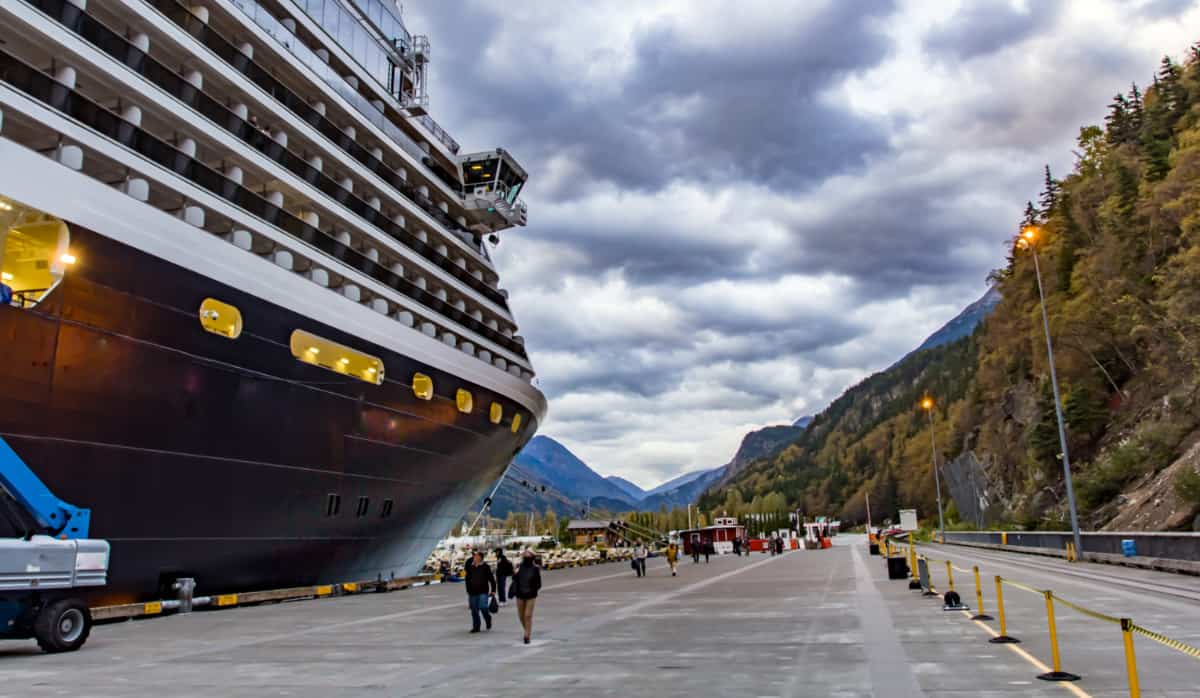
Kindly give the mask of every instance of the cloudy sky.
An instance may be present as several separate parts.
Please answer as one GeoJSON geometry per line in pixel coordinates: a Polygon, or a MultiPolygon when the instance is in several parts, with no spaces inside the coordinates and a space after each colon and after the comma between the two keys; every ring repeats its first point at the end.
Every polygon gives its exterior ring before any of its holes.
{"type": "Polygon", "coordinates": [[[1133,81],[1147,83],[1164,51],[1179,56],[1200,34],[1200,0],[1026,0],[819,0],[442,2],[409,0],[405,5],[408,28],[433,40],[432,113],[468,150],[504,146],[529,170],[529,227],[505,232],[495,256],[551,408],[541,432],[560,440],[598,470],[650,487],[683,471],[725,464],[747,430],[817,412],[850,385],[895,361],[985,291],[986,272],[1000,265],[1026,200],[1037,197],[1044,163],[1059,175],[1069,172],[1078,126],[1101,122],[1110,97],[1133,81]]]}

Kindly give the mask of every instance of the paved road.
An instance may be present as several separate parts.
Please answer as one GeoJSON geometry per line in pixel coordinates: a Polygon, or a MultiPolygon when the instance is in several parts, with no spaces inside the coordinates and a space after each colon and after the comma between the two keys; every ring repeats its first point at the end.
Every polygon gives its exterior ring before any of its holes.
{"type": "MultiPolygon", "coordinates": [[[[1131,618],[1135,623],[1200,648],[1200,578],[1094,563],[1068,563],[1060,559],[962,547],[929,545],[920,547],[920,552],[967,569],[978,564],[983,578],[984,603],[986,612],[996,616],[994,576],[999,575],[1039,589],[1049,589],[1067,600],[1110,616],[1131,618]]],[[[1128,696],[1122,639],[1119,627],[1081,614],[1061,604],[1055,604],[1063,670],[1083,676],[1074,695],[1128,696]]],[[[1142,696],[1200,696],[1200,661],[1140,636],[1134,636],[1142,696]]],[[[1044,597],[1006,586],[1004,594],[1009,634],[1023,640],[1019,648],[1048,665],[1051,661],[1044,597]]],[[[967,604],[976,606],[973,579],[956,572],[956,586],[967,604]]],[[[935,585],[945,589],[944,565],[934,565],[935,585]]]]}
{"type": "MultiPolygon", "coordinates": [[[[902,582],[886,581],[883,565],[860,545],[778,556],[714,557],[711,564],[683,562],[679,577],[671,578],[660,561],[651,560],[649,577],[637,580],[629,568],[619,564],[549,572],[538,604],[534,645],[524,647],[512,605],[503,609],[494,631],[469,636],[469,618],[461,585],[434,586],[392,593],[193,614],[99,627],[85,650],[71,655],[39,656],[31,643],[0,643],[0,696],[122,696],[156,694],[173,696],[528,696],[840,696],[1071,696],[1069,689],[1037,681],[1029,661],[1006,648],[986,643],[986,632],[960,614],[942,612],[936,602],[918,597],[902,582]]],[[[1070,669],[1085,674],[1085,686],[1094,697],[1125,695],[1118,661],[1085,659],[1076,651],[1065,651],[1070,669]]],[[[1014,600],[1014,627],[1030,636],[1022,648],[1043,657],[1032,628],[1039,621],[1014,600]]],[[[1181,664],[1175,686],[1191,676],[1184,693],[1143,692],[1148,696],[1193,696],[1197,665],[1181,664]]],[[[1119,651],[1119,638],[1103,648],[1119,651]]]]}

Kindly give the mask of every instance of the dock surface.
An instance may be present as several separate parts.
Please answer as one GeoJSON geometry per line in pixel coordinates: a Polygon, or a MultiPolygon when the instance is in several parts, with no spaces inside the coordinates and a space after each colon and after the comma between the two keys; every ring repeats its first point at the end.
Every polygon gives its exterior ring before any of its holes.
{"type": "MultiPolygon", "coordinates": [[[[869,556],[861,537],[841,536],[833,549],[747,557],[713,556],[710,563],[683,560],[673,578],[660,558],[652,559],[645,579],[621,563],[546,572],[536,611],[534,643],[524,646],[513,603],[502,609],[492,631],[472,635],[462,584],[435,585],[394,592],[205,612],[97,626],[86,647],[74,654],[40,655],[33,643],[0,642],[0,696],[429,696],[835,696],[842,697],[979,696],[1128,696],[1120,630],[1062,608],[1057,612],[1064,669],[1083,676],[1079,683],[1048,683],[1035,678],[1051,660],[1042,597],[1005,590],[1009,633],[1023,639],[1020,645],[988,644],[995,622],[977,623],[887,577],[882,558],[869,556]]],[[[1186,642],[1200,645],[1200,579],[1099,565],[1085,565],[951,546],[925,546],[923,553],[967,567],[978,564],[988,580],[998,573],[1114,615],[1130,615],[1141,624],[1186,642]]],[[[1200,661],[1139,637],[1137,647],[1143,697],[1197,696],[1200,661]]],[[[973,580],[955,578],[963,600],[975,607],[973,580]]],[[[995,616],[994,593],[985,585],[985,608],[995,616]]]]}

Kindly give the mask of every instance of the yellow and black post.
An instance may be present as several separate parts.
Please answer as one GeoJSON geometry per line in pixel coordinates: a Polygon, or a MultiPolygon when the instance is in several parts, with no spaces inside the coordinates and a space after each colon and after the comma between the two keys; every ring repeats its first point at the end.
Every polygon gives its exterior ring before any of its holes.
{"type": "Polygon", "coordinates": [[[1002,577],[996,574],[995,579],[999,627],[999,635],[990,639],[989,642],[997,644],[1019,643],[1021,641],[1007,634],[1007,629],[1003,598],[1002,577]]]}
{"type": "Polygon", "coordinates": [[[909,590],[918,590],[922,589],[919,577],[917,566],[917,559],[912,531],[908,531],[908,553],[910,572],[909,590]]]}
{"type": "Polygon", "coordinates": [[[1128,682],[1129,686],[1130,698],[1140,698],[1140,688],[1137,671],[1135,651],[1134,652],[1133,627],[1132,619],[1122,618],[1120,622],[1123,636],[1128,682]]]}
{"type": "Polygon", "coordinates": [[[1053,592],[1047,589],[1044,593],[1046,604],[1048,626],[1052,657],[1052,671],[1040,675],[1036,678],[1048,681],[1078,681],[1081,676],[1062,671],[1054,611],[1053,592]]]}
{"type": "Polygon", "coordinates": [[[985,613],[981,586],[980,575],[978,566],[973,566],[972,569],[975,583],[977,606],[977,613],[970,619],[978,621],[992,620],[993,618],[985,613]]]}

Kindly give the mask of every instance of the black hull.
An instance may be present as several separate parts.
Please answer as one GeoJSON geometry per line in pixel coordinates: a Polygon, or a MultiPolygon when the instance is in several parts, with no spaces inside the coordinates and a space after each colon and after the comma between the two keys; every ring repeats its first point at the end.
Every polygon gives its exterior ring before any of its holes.
{"type": "MultiPolygon", "coordinates": [[[[408,576],[417,572],[433,546],[500,475],[508,461],[536,431],[536,419],[511,399],[73,225],[71,249],[81,261],[36,310],[0,307],[0,434],[61,499],[92,510],[91,536],[111,542],[110,580],[103,602],[156,598],[176,576],[196,576],[200,594],[408,576]],[[295,361],[287,345],[294,329],[305,330],[382,358],[388,379],[379,387],[295,361]],[[246,328],[236,341],[202,331],[197,308],[209,296],[234,305],[241,311],[246,328]],[[436,397],[429,402],[414,397],[410,379],[417,370],[434,378],[436,397]],[[457,411],[453,396],[459,387],[472,391],[476,408],[470,415],[457,411]],[[505,418],[499,426],[489,421],[487,407],[494,400],[504,406],[505,418]],[[328,494],[340,494],[340,513],[328,516],[328,494]],[[515,411],[524,421],[516,434],[509,429],[515,411]],[[361,497],[367,497],[366,514],[358,515],[361,497]],[[391,516],[384,516],[384,500],[392,501],[391,516]]],[[[346,302],[329,292],[329,303],[346,302]]]]}

